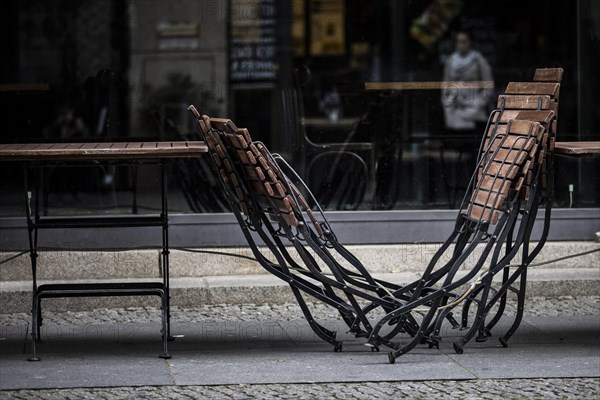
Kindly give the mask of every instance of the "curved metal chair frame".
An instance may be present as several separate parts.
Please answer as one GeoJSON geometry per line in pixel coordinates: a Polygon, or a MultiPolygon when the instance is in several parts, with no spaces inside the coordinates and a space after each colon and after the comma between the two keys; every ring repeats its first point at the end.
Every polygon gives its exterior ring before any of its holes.
{"type": "MultiPolygon", "coordinates": [[[[421,280],[407,286],[404,290],[413,291],[413,297],[410,302],[382,319],[375,328],[368,342],[377,346],[382,340],[376,336],[384,322],[397,320],[412,310],[436,299],[440,304],[429,303],[430,307],[422,321],[418,334],[410,343],[395,351],[389,353],[389,361],[393,363],[397,357],[407,352],[420,342],[429,342],[431,346],[438,346],[439,332],[444,315],[461,302],[448,303],[448,298],[441,296],[472,280],[471,286],[459,299],[467,299],[463,308],[462,327],[467,328],[469,308],[474,301],[478,306],[473,325],[463,337],[454,343],[455,352],[462,353],[465,344],[479,331],[478,341],[485,341],[491,333],[491,329],[503,316],[508,290],[517,293],[517,314],[512,325],[500,340],[504,346],[518,327],[523,316],[526,281],[526,269],[542,248],[547,237],[551,215],[553,146],[556,132],[556,113],[558,109],[558,92],[562,69],[536,70],[536,79],[542,83],[512,83],[508,85],[505,95],[499,98],[499,108],[492,112],[486,129],[487,135],[482,143],[478,167],[472,179],[472,183],[481,179],[486,157],[492,148],[497,134],[509,131],[512,124],[529,119],[541,125],[535,153],[531,153],[522,175],[516,182],[519,188],[518,194],[504,212],[491,235],[483,229],[484,237],[478,237],[474,231],[468,246],[464,246],[464,226],[459,215],[455,231],[434,257],[421,280]],[[473,250],[472,245],[487,241],[482,254],[475,266],[466,276],[452,282],[456,269],[473,250]],[[545,207],[545,212],[541,238],[534,248],[530,250],[530,240],[539,207],[545,207]],[[456,238],[453,250],[452,268],[445,265],[433,274],[433,280],[429,276],[431,265],[436,263],[449,248],[456,238]],[[420,296],[419,287],[430,287],[437,282],[437,277],[445,277],[445,282],[440,290],[427,296],[420,296]],[[484,265],[485,259],[494,246],[488,269],[474,280],[475,275],[484,265]],[[497,290],[492,287],[493,278],[503,270],[501,286],[497,290]],[[497,304],[498,308],[491,321],[486,325],[486,317],[497,304]],[[515,265],[511,265],[520,250],[522,259],[515,265]],[[517,289],[511,286],[517,279],[521,280],[517,289]],[[505,255],[500,257],[501,249],[505,244],[505,255]],[[488,297],[491,290],[496,291],[488,302],[488,297]],[[510,267],[517,267],[511,275],[510,267]],[[437,309],[438,316],[434,318],[437,309]]],[[[472,187],[464,197],[462,210],[468,195],[479,190],[472,187]]],[[[469,202],[466,211],[472,211],[472,206],[469,202]]],[[[490,199],[488,195],[483,201],[487,204],[490,199]]],[[[491,217],[493,225],[493,212],[489,212],[491,217]]],[[[393,343],[385,343],[394,348],[393,343]]]]}
{"type": "Polygon", "coordinates": [[[233,211],[256,258],[265,269],[289,283],[309,323],[318,336],[335,346],[333,350],[341,350],[341,343],[335,339],[335,334],[315,322],[300,292],[300,290],[337,309],[351,332],[358,336],[367,336],[371,329],[371,325],[356,297],[376,304],[390,311],[399,306],[399,302],[389,298],[390,291],[400,289],[398,285],[374,279],[357,259],[336,240],[323,213],[319,210],[322,222],[318,221],[299,189],[283,172],[277,161],[296,174],[278,154],[271,154],[261,142],[252,141],[246,129],[239,129],[229,120],[200,116],[194,107],[190,107],[198,121],[202,135],[207,144],[222,181],[233,211]],[[266,246],[275,260],[271,260],[260,248],[261,243],[266,246]],[[295,259],[283,241],[292,246],[300,260],[295,259]],[[354,270],[341,265],[336,256],[345,260],[354,270]],[[345,301],[333,290],[343,293],[345,301]]]}
{"type": "Polygon", "coordinates": [[[190,105],[219,174],[228,201],[256,258],[264,268],[289,284],[310,326],[320,338],[334,345],[335,352],[343,348],[335,333],[315,321],[303,296],[307,294],[336,309],[353,334],[359,337],[368,337],[367,345],[376,350],[383,344],[394,350],[387,354],[391,363],[420,343],[439,346],[441,325],[446,319],[455,327],[467,328],[471,306],[477,304],[473,325],[453,347],[461,354],[464,345],[478,333],[477,341],[485,340],[504,313],[508,291],[516,292],[518,299],[518,311],[512,326],[500,340],[504,345],[519,326],[523,313],[527,267],[541,250],[547,237],[551,214],[553,145],[555,139],[561,69],[536,70],[536,82],[509,84],[505,95],[500,96],[497,109],[491,113],[479,151],[479,160],[464,197],[454,230],[430,261],[419,280],[403,287],[373,278],[361,262],[338,241],[318,202],[297,174],[280,155],[270,153],[263,143],[252,140],[247,130],[238,128],[229,120],[202,116],[190,105]],[[540,207],[545,209],[541,239],[530,249],[531,236],[540,207]],[[463,275],[457,274],[481,244],[481,253],[463,275]],[[461,325],[454,319],[452,312],[463,302],[461,325]],[[402,332],[412,337],[407,344],[402,344],[394,340],[402,332]],[[302,193],[306,193],[317,209],[312,210],[302,193]],[[500,275],[502,280],[498,286],[493,279],[500,275]],[[485,321],[497,306],[491,320],[485,321]],[[383,318],[373,310],[384,311],[383,318]],[[518,289],[512,286],[518,280],[518,289]]]}
{"type": "MultiPolygon", "coordinates": [[[[470,295],[463,307],[462,326],[467,328],[469,308],[474,301],[479,304],[475,323],[468,333],[453,345],[458,353],[478,329],[477,341],[486,341],[491,334],[491,330],[499,321],[504,313],[508,292],[511,291],[517,294],[517,312],[514,322],[508,330],[499,340],[504,347],[517,329],[522,319],[524,308],[527,272],[527,267],[539,253],[545,244],[549,231],[554,182],[553,153],[557,130],[558,100],[563,71],[560,67],[551,69],[536,69],[533,83],[509,83],[505,95],[500,97],[501,109],[497,110],[495,118],[501,122],[513,118],[537,121],[544,127],[547,137],[537,163],[537,181],[532,181],[532,192],[526,194],[534,197],[532,209],[527,211],[529,223],[534,225],[539,208],[544,208],[543,224],[540,238],[536,246],[530,249],[532,227],[527,229],[527,235],[523,239],[521,261],[515,265],[508,265],[503,269],[502,280],[490,301],[486,303],[493,276],[489,277],[489,282],[482,284],[470,295]],[[535,100],[537,95],[537,110],[523,110],[525,103],[514,100],[535,100]],[[486,324],[485,319],[495,305],[498,307],[492,319],[486,324]],[[511,286],[519,279],[519,288],[511,286]],[[476,300],[477,295],[482,292],[481,299],[476,300]],[[511,274],[511,267],[517,268],[511,274]],[[507,109],[507,101],[509,104],[511,109],[507,109]]],[[[506,242],[507,252],[514,246],[511,233],[506,242]]]]}

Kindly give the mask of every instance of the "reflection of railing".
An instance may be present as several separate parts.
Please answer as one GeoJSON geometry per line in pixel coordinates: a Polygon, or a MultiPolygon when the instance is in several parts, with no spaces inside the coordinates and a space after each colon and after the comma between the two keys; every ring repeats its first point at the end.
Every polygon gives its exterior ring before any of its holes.
{"type": "Polygon", "coordinates": [[[301,170],[304,176],[313,187],[317,187],[315,194],[320,201],[328,208],[355,209],[359,207],[367,191],[367,185],[359,185],[353,184],[359,181],[371,183],[375,181],[375,147],[373,143],[352,141],[359,121],[355,120],[348,126],[348,130],[344,134],[344,140],[340,142],[332,141],[330,137],[322,142],[313,141],[307,134],[307,126],[316,122],[325,130],[336,129],[343,125],[341,121],[332,121],[321,119],[305,119],[302,90],[311,79],[311,73],[307,66],[301,66],[296,70],[295,83],[293,90],[283,95],[282,100],[285,117],[295,125],[295,135],[299,141],[301,153],[300,158],[301,170]],[[333,185],[332,179],[338,179],[337,183],[333,185]],[[324,174],[320,171],[332,171],[324,174]]]}
{"type": "MultiPolygon", "coordinates": [[[[360,82],[352,84],[340,85],[338,89],[340,93],[346,96],[359,95],[370,95],[373,123],[371,136],[374,143],[377,161],[376,185],[373,203],[374,208],[387,209],[392,209],[400,199],[401,189],[399,183],[402,168],[404,148],[405,144],[418,142],[419,138],[414,136],[411,128],[412,122],[412,96],[415,91],[431,90],[467,91],[472,91],[473,96],[482,90],[494,88],[494,81],[427,81],[413,82],[360,82]]],[[[454,189],[449,184],[445,176],[442,180],[451,207],[455,205],[455,200],[453,194],[454,189]]],[[[462,163],[463,154],[476,137],[471,137],[467,142],[461,140],[458,146],[459,163],[462,163]]],[[[446,171],[446,163],[444,157],[449,149],[444,152],[444,143],[453,142],[450,137],[445,137],[439,152],[442,171],[446,171]]]]}
{"type": "Polygon", "coordinates": [[[322,152],[311,159],[306,176],[307,180],[310,181],[314,192],[318,195],[320,203],[327,209],[342,210],[354,210],[359,207],[364,196],[367,184],[369,169],[363,159],[354,152],[340,150],[322,152]],[[320,167],[318,170],[313,168],[316,164],[320,167]]]}

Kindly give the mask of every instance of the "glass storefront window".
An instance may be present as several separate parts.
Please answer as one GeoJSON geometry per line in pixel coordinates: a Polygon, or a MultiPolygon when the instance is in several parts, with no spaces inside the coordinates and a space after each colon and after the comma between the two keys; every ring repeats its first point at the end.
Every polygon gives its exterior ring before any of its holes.
{"type": "MultiPolygon", "coordinates": [[[[290,161],[328,210],[457,209],[471,174],[487,114],[508,82],[530,80],[536,67],[561,67],[566,70],[561,89],[558,141],[600,140],[600,79],[593,68],[600,63],[600,3],[594,0],[508,1],[490,3],[473,0],[419,1],[384,0],[364,1],[324,0],[52,0],[7,0],[0,5],[0,143],[87,141],[176,140],[198,138],[186,108],[191,103],[210,116],[228,116],[290,161]],[[464,81],[492,82],[473,90],[442,90],[434,83],[464,81]],[[398,84],[368,91],[366,83],[398,84]]],[[[142,168],[135,170],[102,166],[53,178],[51,170],[46,194],[49,212],[131,212],[136,197],[137,212],[153,209],[157,201],[156,174],[142,168]]],[[[227,207],[207,159],[174,163],[171,167],[171,203],[174,213],[228,212],[227,207]]],[[[582,159],[556,159],[555,205],[559,207],[600,208],[599,159],[582,159]]],[[[21,170],[17,164],[3,163],[0,174],[0,217],[22,216],[21,170]]]]}

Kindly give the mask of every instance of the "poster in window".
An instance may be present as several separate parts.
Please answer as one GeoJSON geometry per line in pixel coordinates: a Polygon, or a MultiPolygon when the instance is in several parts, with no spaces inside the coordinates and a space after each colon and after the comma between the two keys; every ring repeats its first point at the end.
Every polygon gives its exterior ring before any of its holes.
{"type": "Polygon", "coordinates": [[[311,5],[311,44],[310,48],[312,56],[339,56],[345,54],[345,11],[344,0],[312,0],[311,5]]]}
{"type": "Polygon", "coordinates": [[[230,82],[239,85],[260,83],[271,84],[276,80],[276,28],[275,24],[276,12],[275,0],[231,0],[230,19],[230,82]]]}
{"type": "Polygon", "coordinates": [[[306,36],[306,22],[305,24],[306,7],[305,0],[293,0],[293,12],[292,33],[293,49],[293,53],[295,57],[300,57],[305,56],[306,52],[306,46],[305,42],[306,36]]]}

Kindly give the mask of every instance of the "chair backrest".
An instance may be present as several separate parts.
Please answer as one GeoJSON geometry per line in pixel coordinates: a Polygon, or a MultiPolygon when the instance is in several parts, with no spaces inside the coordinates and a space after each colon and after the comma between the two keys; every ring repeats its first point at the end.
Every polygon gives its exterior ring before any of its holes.
{"type": "Polygon", "coordinates": [[[563,74],[563,68],[540,68],[535,71],[533,82],[510,82],[507,86],[504,95],[500,95],[498,99],[498,113],[495,113],[492,122],[496,122],[500,118],[499,124],[505,123],[509,120],[514,119],[522,119],[536,121],[548,128],[548,150],[553,151],[557,127],[558,110],[560,90],[560,85],[563,74]],[[550,115],[547,111],[552,111],[555,115],[550,115]]]}
{"type": "Polygon", "coordinates": [[[496,224],[501,211],[507,211],[514,195],[519,192],[538,155],[538,150],[544,135],[544,128],[539,122],[522,120],[512,120],[495,130],[494,134],[486,139],[483,153],[477,169],[477,179],[466,207],[465,215],[472,221],[496,224]]]}
{"type": "MultiPolygon", "coordinates": [[[[531,164],[531,168],[525,173],[523,181],[524,189],[522,193],[522,198],[527,199],[530,194],[530,188],[535,176],[539,176],[541,188],[546,190],[547,178],[546,153],[552,151],[554,147],[557,125],[558,102],[560,91],[560,83],[563,73],[562,68],[536,69],[533,82],[509,82],[504,94],[498,97],[497,109],[492,112],[484,141],[481,148],[481,158],[485,151],[489,151],[490,138],[497,134],[505,134],[508,122],[515,120],[522,120],[538,122],[544,129],[544,135],[539,139],[540,143],[537,163],[531,164]],[[539,167],[542,173],[537,173],[539,167]]],[[[474,182],[478,182],[482,174],[482,167],[480,163],[478,170],[477,178],[474,182]]]]}
{"type": "Polygon", "coordinates": [[[305,199],[295,185],[289,180],[275,161],[272,155],[262,143],[253,141],[247,129],[238,127],[229,119],[212,118],[201,116],[190,108],[196,117],[201,131],[206,140],[209,150],[225,186],[238,202],[243,213],[248,216],[253,211],[257,213],[265,212],[280,223],[289,227],[297,227],[300,223],[304,223],[303,212],[308,216],[318,235],[323,236],[322,227],[305,199]]]}
{"type": "MultiPolygon", "coordinates": [[[[540,68],[535,70],[534,79],[535,84],[544,83],[550,83],[558,85],[556,92],[556,95],[551,97],[551,108],[555,114],[553,119],[546,124],[542,124],[547,127],[548,125],[546,146],[544,150],[550,154],[553,153],[556,141],[557,131],[560,86],[564,72],[562,68],[540,68]]],[[[540,185],[543,190],[547,190],[548,169],[547,160],[544,154],[542,154],[542,158],[540,178],[540,185]]],[[[526,119],[532,116],[523,116],[522,119],[526,119]]],[[[520,114],[517,118],[521,118],[520,114]]]]}
{"type": "Polygon", "coordinates": [[[493,114],[491,122],[490,131],[494,128],[494,123],[505,124],[510,120],[515,119],[522,119],[536,121],[548,127],[550,136],[556,135],[556,119],[558,116],[558,103],[560,91],[560,82],[562,78],[563,72],[562,68],[551,68],[549,69],[536,69],[533,82],[511,82],[508,84],[504,94],[498,97],[497,110],[493,114]],[[550,115],[547,111],[552,111],[555,115],[550,115]],[[535,111],[546,111],[536,113],[535,111]]]}

